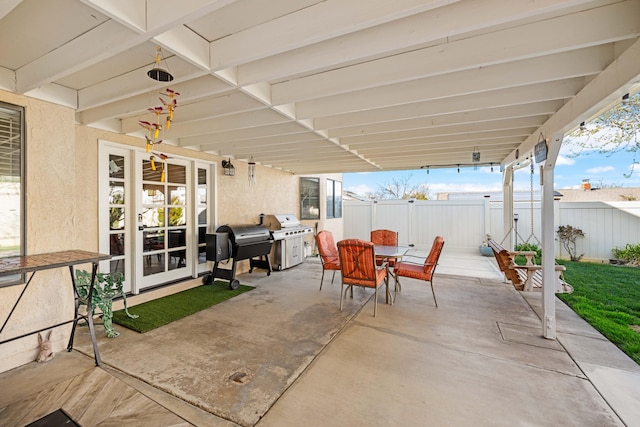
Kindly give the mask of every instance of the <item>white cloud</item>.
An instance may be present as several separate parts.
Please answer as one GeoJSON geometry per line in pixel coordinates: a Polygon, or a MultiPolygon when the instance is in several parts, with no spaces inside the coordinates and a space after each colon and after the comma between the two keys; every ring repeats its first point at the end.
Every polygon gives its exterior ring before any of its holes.
{"type": "Polygon", "coordinates": [[[598,166],[600,167],[595,167],[587,169],[586,172],[590,174],[601,174],[603,173],[615,171],[615,167],[611,166],[598,166]]]}
{"type": "Polygon", "coordinates": [[[559,155],[557,158],[556,162],[556,166],[558,166],[565,165],[570,166],[575,164],[575,160],[564,156],[559,155]]]}

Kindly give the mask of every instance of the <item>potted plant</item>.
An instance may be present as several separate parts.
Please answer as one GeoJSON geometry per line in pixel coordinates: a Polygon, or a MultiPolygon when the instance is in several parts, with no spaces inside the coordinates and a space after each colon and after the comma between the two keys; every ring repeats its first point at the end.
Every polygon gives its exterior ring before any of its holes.
{"type": "Polygon", "coordinates": [[[494,256],[493,251],[491,247],[489,247],[488,242],[491,238],[491,234],[487,234],[485,239],[482,243],[479,248],[481,255],[486,256],[494,256]]]}

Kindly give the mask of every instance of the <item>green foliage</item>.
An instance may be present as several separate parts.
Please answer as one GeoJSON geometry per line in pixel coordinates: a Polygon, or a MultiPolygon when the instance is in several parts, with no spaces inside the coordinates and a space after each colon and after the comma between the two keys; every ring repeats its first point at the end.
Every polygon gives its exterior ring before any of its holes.
{"type": "Polygon", "coordinates": [[[611,250],[615,258],[624,262],[628,264],[637,266],[640,265],[640,244],[633,245],[628,243],[624,248],[615,248],[611,250]]]}
{"type": "MultiPolygon", "coordinates": [[[[639,164],[635,157],[640,148],[640,142],[638,138],[640,134],[640,98],[640,92],[630,97],[628,103],[620,103],[585,125],[584,129],[580,128],[568,135],[568,139],[577,146],[577,150],[572,151],[569,157],[576,157],[581,154],[588,154],[592,153],[609,154],[625,151],[634,153],[633,164],[639,164]]],[[[630,178],[633,168],[629,174],[624,174],[625,177],[630,178]]]]}
{"type": "Polygon", "coordinates": [[[537,244],[529,243],[522,243],[517,245],[516,246],[516,251],[534,251],[536,252],[536,256],[537,258],[541,257],[541,249],[537,244]]]}
{"type": "Polygon", "coordinates": [[[640,269],[614,265],[558,261],[566,267],[564,274],[564,279],[574,287],[574,292],[570,294],[558,294],[558,297],[589,323],[640,365],[640,333],[633,328],[640,329],[640,269]]]}
{"type": "MultiPolygon", "coordinates": [[[[169,225],[171,226],[184,225],[183,211],[183,207],[169,207],[169,225]]],[[[164,225],[165,209],[163,208],[158,208],[158,222],[162,225],[164,225]]],[[[171,205],[176,206],[182,203],[181,199],[178,197],[173,197],[171,201],[171,205]]]]}
{"type": "Polygon", "coordinates": [[[580,229],[567,224],[566,226],[559,226],[556,232],[564,248],[566,249],[570,256],[571,261],[578,261],[582,258],[584,254],[577,255],[576,240],[585,236],[584,232],[580,229]]]}

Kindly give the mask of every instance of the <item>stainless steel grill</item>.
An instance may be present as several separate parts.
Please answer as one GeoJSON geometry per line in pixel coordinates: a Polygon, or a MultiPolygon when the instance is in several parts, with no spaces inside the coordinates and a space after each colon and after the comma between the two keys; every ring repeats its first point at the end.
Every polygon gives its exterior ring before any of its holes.
{"type": "Polygon", "coordinates": [[[270,256],[273,267],[278,270],[289,268],[302,263],[304,259],[304,236],[314,233],[311,227],[302,225],[296,216],[292,214],[275,214],[265,216],[266,224],[271,231],[271,234],[274,241],[270,256]]]}

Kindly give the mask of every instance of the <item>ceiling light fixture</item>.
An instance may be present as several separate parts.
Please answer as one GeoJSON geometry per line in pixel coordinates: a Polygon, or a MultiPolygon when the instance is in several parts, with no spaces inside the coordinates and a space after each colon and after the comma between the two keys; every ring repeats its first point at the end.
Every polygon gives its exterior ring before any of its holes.
{"type": "MultiPolygon", "coordinates": [[[[146,73],[152,79],[163,82],[168,82],[173,80],[174,78],[169,71],[160,68],[160,64],[163,59],[161,52],[161,48],[159,45],[156,49],[155,63],[153,68],[146,73]]],[[[164,60],[165,64],[166,66],[166,60],[164,60]]]]}

